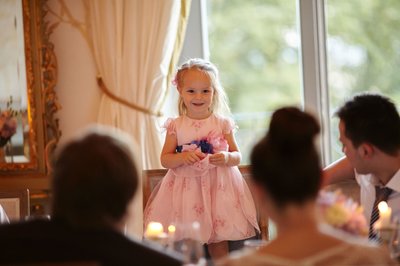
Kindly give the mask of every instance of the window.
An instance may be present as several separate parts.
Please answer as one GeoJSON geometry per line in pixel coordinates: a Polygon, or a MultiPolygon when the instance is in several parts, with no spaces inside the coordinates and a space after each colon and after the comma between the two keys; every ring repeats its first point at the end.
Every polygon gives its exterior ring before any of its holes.
{"type": "Polygon", "coordinates": [[[209,0],[207,4],[208,32],[210,59],[219,69],[222,83],[228,95],[233,116],[239,127],[236,138],[243,156],[243,164],[249,163],[249,154],[255,142],[265,134],[271,113],[277,108],[286,105],[295,105],[300,106],[302,102],[302,94],[300,76],[299,53],[299,39],[296,15],[296,0],[249,1],[233,0],[209,0]]]}
{"type": "MultiPolygon", "coordinates": [[[[381,1],[371,0],[333,1],[326,1],[327,40],[328,78],[330,112],[332,116],[336,109],[349,97],[360,92],[374,92],[381,93],[389,97],[396,103],[400,103],[400,77],[399,73],[400,65],[400,12],[400,1],[381,1]]],[[[332,134],[331,145],[331,154],[333,159],[337,159],[343,156],[338,138],[338,119],[332,118],[331,123],[332,134]]]]}
{"type": "Polygon", "coordinates": [[[243,163],[248,163],[249,153],[255,141],[265,133],[270,115],[275,109],[283,105],[302,105],[316,115],[321,124],[320,152],[323,163],[325,165],[343,156],[338,139],[338,120],[333,115],[338,106],[357,92],[381,92],[400,104],[400,76],[396,72],[400,67],[400,12],[400,1],[394,0],[381,1],[371,0],[250,0],[246,1],[234,0],[193,0],[186,40],[182,57],[186,59],[190,57],[209,57],[218,67],[221,73],[222,82],[227,92],[234,117],[240,128],[236,136],[244,158],[243,163]]]}

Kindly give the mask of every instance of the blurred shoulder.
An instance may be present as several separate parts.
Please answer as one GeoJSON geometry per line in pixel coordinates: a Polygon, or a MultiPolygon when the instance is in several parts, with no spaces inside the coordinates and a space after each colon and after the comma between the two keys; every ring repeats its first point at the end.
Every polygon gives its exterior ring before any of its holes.
{"type": "Polygon", "coordinates": [[[399,265],[391,259],[390,255],[388,250],[380,246],[378,246],[372,243],[359,242],[355,243],[349,244],[349,248],[347,249],[346,253],[352,254],[353,264],[356,265],[399,265]]]}
{"type": "Polygon", "coordinates": [[[256,252],[243,250],[239,250],[231,253],[226,257],[217,261],[215,266],[238,266],[242,265],[251,266],[257,265],[256,263],[258,255],[256,252]]]}

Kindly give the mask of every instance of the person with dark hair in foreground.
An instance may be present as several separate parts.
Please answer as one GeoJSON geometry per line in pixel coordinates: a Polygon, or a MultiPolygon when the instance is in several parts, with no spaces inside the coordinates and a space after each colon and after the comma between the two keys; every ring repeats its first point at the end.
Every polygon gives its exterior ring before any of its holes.
{"type": "Polygon", "coordinates": [[[235,254],[228,258],[219,262],[220,265],[244,265],[248,266],[261,265],[395,265],[386,251],[366,243],[351,242],[338,237],[318,224],[316,214],[316,200],[322,181],[322,171],[318,154],[314,146],[314,140],[320,130],[318,123],[311,115],[294,107],[289,107],[276,110],[271,120],[268,134],[254,147],[251,156],[251,163],[252,175],[259,204],[276,224],[277,228],[277,237],[268,244],[255,251],[247,251],[235,254]]]}
{"type": "Polygon", "coordinates": [[[340,140],[342,144],[342,149],[345,157],[332,164],[325,169],[324,174],[327,183],[334,183],[342,180],[355,178],[360,187],[360,198],[364,211],[365,216],[370,225],[369,236],[370,239],[378,239],[374,227],[374,223],[379,219],[379,213],[377,206],[380,201],[386,201],[388,205],[392,208],[392,217],[400,217],[400,117],[395,105],[391,100],[383,96],[374,94],[360,94],[345,103],[336,113],[340,120],[339,125],[340,140]]]}
{"type": "Polygon", "coordinates": [[[122,265],[181,265],[181,258],[174,254],[168,254],[156,247],[123,236],[124,225],[129,213],[129,207],[138,188],[138,170],[134,161],[135,157],[129,137],[120,132],[103,127],[95,127],[80,138],[74,140],[65,146],[56,158],[52,180],[52,220],[33,220],[25,222],[0,226],[0,264],[31,263],[44,262],[48,263],[61,262],[69,263],[86,261],[95,262],[99,265],[117,266],[122,265]]]}

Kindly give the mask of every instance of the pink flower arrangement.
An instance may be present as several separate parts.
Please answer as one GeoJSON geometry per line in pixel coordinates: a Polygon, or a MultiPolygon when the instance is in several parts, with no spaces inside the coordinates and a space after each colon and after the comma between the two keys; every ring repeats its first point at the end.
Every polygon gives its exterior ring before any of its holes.
{"type": "Polygon", "coordinates": [[[351,234],[361,236],[366,236],[368,233],[368,228],[362,207],[356,202],[352,199],[347,197],[339,190],[335,191],[321,191],[317,200],[318,208],[322,216],[323,222],[333,227],[344,231],[351,234]]]}
{"type": "Polygon", "coordinates": [[[15,117],[16,116],[18,112],[12,109],[11,106],[12,102],[12,98],[10,96],[10,100],[7,103],[7,109],[2,111],[0,109],[0,147],[4,147],[7,143],[16,132],[17,125],[17,121],[15,117]]]}
{"type": "Polygon", "coordinates": [[[226,140],[222,134],[215,133],[214,131],[211,131],[207,137],[207,141],[212,145],[214,153],[216,152],[223,151],[228,151],[229,146],[226,140]]]}

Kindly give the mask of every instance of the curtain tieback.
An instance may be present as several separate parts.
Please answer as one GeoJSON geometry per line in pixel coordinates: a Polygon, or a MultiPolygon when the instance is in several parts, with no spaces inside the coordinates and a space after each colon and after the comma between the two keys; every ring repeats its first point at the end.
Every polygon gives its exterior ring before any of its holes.
{"type": "Polygon", "coordinates": [[[99,76],[96,77],[98,85],[103,93],[104,93],[110,98],[117,102],[137,111],[139,111],[149,115],[160,117],[164,115],[159,111],[154,111],[144,107],[138,105],[127,101],[115,95],[110,91],[108,89],[105,85],[101,77],[99,76]]]}

